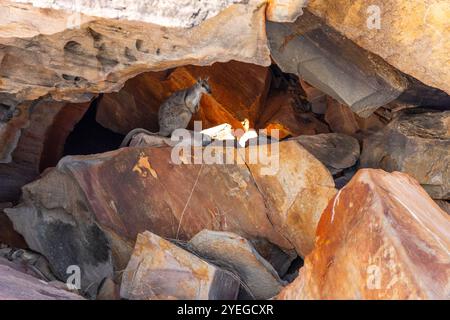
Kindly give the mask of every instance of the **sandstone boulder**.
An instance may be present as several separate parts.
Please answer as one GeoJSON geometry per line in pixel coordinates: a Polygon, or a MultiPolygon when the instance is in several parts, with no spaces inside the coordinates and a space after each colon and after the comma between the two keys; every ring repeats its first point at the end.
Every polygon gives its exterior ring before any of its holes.
{"type": "Polygon", "coordinates": [[[209,65],[213,63],[234,60],[268,66],[270,62],[265,33],[265,0],[249,0],[185,1],[181,11],[179,1],[144,1],[126,0],[119,3],[108,1],[83,1],[77,5],[68,0],[42,1],[0,0],[0,91],[10,93],[17,101],[34,100],[49,93],[56,100],[68,100],[74,102],[85,102],[91,99],[93,94],[117,91],[129,79],[143,72],[164,70],[183,65],[209,65]],[[71,11],[77,8],[82,14],[71,11]]]}
{"type": "Polygon", "coordinates": [[[378,57],[362,49],[326,25],[310,13],[306,11],[295,23],[285,24],[267,22],[267,30],[272,56],[276,63],[285,72],[296,74],[315,87],[339,101],[351,107],[354,112],[363,117],[368,117],[373,111],[397,98],[407,88],[407,81],[400,73],[378,57]]]}
{"type": "Polygon", "coordinates": [[[448,35],[450,8],[450,2],[443,0],[415,1],[401,0],[396,1],[384,0],[367,1],[363,0],[310,0],[307,9],[325,20],[327,24],[335,28],[345,36],[352,40],[357,44],[386,60],[389,64],[431,86],[440,88],[450,94],[450,75],[448,68],[448,53],[450,49],[450,39],[448,35]]]}
{"type": "Polygon", "coordinates": [[[449,255],[450,243],[450,217],[440,209],[416,181],[405,174],[397,172],[390,174],[381,170],[363,169],[358,172],[347,186],[341,190],[329,204],[322,216],[317,230],[315,248],[307,258],[298,278],[280,293],[278,299],[450,299],[450,259],[449,255]]]}
{"type": "Polygon", "coordinates": [[[4,258],[0,258],[0,300],[84,300],[81,296],[55,287],[55,286],[33,277],[20,271],[20,267],[18,267],[4,258]]]}
{"type": "Polygon", "coordinates": [[[46,256],[59,279],[66,280],[68,265],[79,265],[83,273],[82,288],[89,287],[95,293],[100,282],[112,275],[113,269],[123,270],[129,259],[137,234],[147,230],[163,237],[187,241],[203,229],[233,232],[249,240],[265,240],[287,252],[295,248],[298,253],[303,255],[309,252],[312,247],[316,225],[322,211],[335,192],[333,180],[327,169],[298,143],[293,140],[277,144],[241,149],[216,147],[194,150],[190,156],[183,153],[179,158],[171,159],[172,148],[168,146],[123,148],[115,151],[88,156],[71,156],[63,158],[55,169],[47,171],[42,178],[24,187],[22,201],[17,207],[6,210],[16,230],[24,236],[30,248],[46,256]],[[206,156],[211,155],[227,157],[231,154],[231,164],[192,164],[199,150],[206,156]],[[259,153],[261,158],[251,158],[259,153]]]}
{"type": "MultiPolygon", "coordinates": [[[[273,174],[264,174],[262,170],[264,166],[258,163],[249,163],[248,167],[259,190],[264,196],[266,206],[270,209],[270,220],[277,230],[287,238],[294,246],[298,254],[304,258],[313,248],[316,228],[321,215],[328,202],[335,194],[334,182],[331,175],[326,168],[297,141],[287,141],[279,144],[279,169],[273,174]]],[[[254,152],[250,149],[246,152],[254,152]]]]}
{"type": "Polygon", "coordinates": [[[342,172],[344,169],[349,168],[355,165],[359,159],[360,153],[360,147],[358,141],[354,138],[343,134],[333,133],[321,134],[309,136],[302,136],[294,138],[293,139],[298,142],[308,151],[324,164],[333,175],[342,172]]]}
{"type": "Polygon", "coordinates": [[[372,168],[380,168],[387,171],[399,171],[407,173],[416,179],[434,199],[450,199],[450,111],[444,112],[430,112],[422,113],[412,110],[406,110],[400,114],[382,130],[370,136],[364,140],[361,158],[361,167],[372,168]]]}
{"type": "Polygon", "coordinates": [[[138,235],[134,251],[123,275],[120,292],[122,298],[134,300],[175,299],[190,300],[234,300],[237,296],[240,284],[239,279],[230,272],[221,269],[205,261],[170,242],[150,232],[145,232],[138,235]]]}
{"type": "Polygon", "coordinates": [[[234,233],[203,230],[195,236],[189,241],[189,247],[200,256],[227,270],[236,273],[243,282],[245,287],[244,290],[253,298],[258,300],[265,299],[269,299],[277,295],[283,286],[283,282],[275,270],[256,250],[250,242],[234,233]]]}

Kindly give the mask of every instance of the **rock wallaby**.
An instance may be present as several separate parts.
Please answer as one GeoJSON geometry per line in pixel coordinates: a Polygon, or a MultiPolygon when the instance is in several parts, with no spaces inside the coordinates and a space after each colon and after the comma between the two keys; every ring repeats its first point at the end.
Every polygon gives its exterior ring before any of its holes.
{"type": "Polygon", "coordinates": [[[198,79],[194,85],[186,89],[178,91],[171,95],[161,106],[158,114],[159,132],[154,133],[141,128],[136,128],[128,133],[120,145],[121,148],[127,146],[133,137],[134,136],[139,133],[145,133],[154,135],[167,136],[171,135],[174,130],[179,129],[185,129],[188,125],[192,117],[192,115],[198,111],[201,98],[203,94],[211,94],[211,90],[208,82],[208,78],[204,79],[198,79]]]}

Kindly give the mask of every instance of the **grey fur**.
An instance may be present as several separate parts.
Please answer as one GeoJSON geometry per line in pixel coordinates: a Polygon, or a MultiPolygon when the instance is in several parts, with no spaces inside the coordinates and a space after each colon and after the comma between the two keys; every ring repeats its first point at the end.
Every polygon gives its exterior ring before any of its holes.
{"type": "Polygon", "coordinates": [[[161,106],[158,114],[159,132],[154,133],[142,128],[137,128],[130,131],[123,140],[120,146],[121,148],[127,146],[135,134],[142,133],[165,136],[170,136],[175,129],[186,129],[193,115],[198,111],[201,98],[203,94],[211,94],[211,90],[208,83],[208,79],[203,80],[199,79],[194,85],[186,89],[178,91],[171,95],[161,106]]]}

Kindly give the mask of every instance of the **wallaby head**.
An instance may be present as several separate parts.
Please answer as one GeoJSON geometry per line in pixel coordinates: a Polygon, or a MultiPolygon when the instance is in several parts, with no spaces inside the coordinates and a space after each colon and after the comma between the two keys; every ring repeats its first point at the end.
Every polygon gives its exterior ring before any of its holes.
{"type": "Polygon", "coordinates": [[[197,85],[203,93],[211,94],[212,92],[209,83],[208,84],[209,77],[208,77],[205,79],[199,78],[197,81],[197,85]]]}

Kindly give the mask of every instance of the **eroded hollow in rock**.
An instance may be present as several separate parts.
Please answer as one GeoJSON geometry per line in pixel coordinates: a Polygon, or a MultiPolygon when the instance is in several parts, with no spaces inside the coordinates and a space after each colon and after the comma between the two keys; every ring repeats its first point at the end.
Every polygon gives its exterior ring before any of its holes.
{"type": "Polygon", "coordinates": [[[98,105],[98,98],[92,102],[92,103],[81,120],[77,123],[65,142],[63,156],[72,155],[84,155],[100,153],[117,149],[124,137],[121,133],[116,133],[109,129],[102,126],[96,121],[96,117],[98,105]]]}

